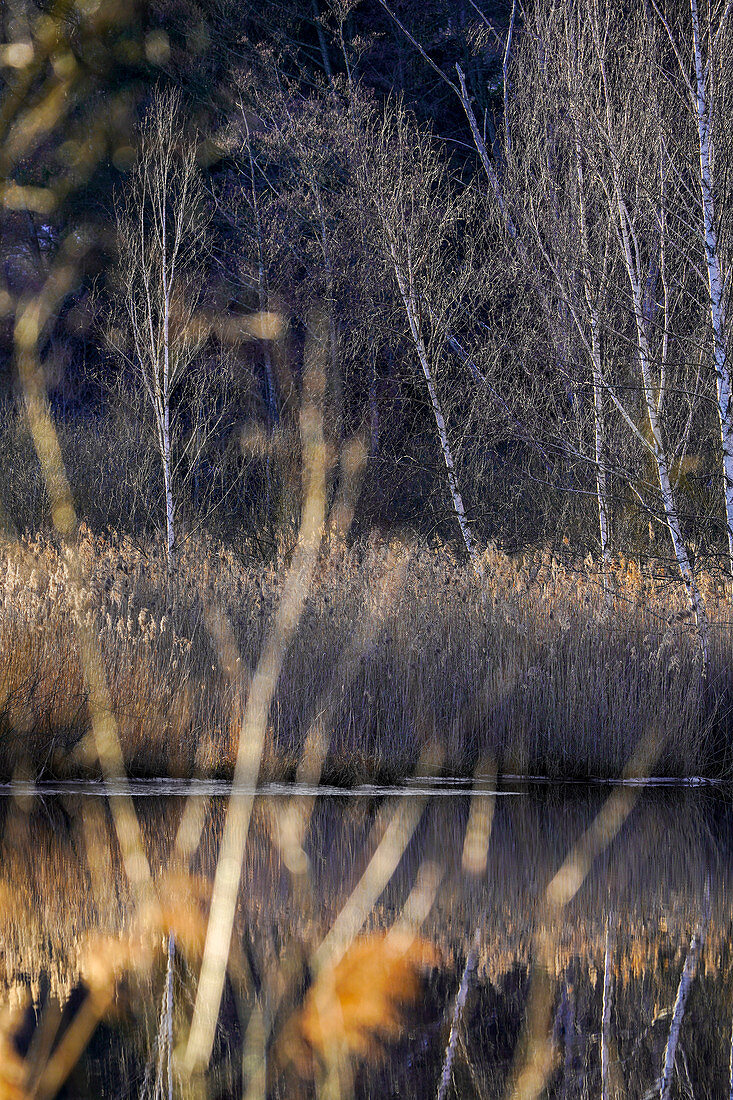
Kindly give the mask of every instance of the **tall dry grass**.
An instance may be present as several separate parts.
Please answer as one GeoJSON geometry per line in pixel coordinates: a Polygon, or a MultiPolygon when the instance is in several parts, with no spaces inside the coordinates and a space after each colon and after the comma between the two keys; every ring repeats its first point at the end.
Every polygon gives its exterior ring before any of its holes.
{"type": "MultiPolygon", "coordinates": [[[[609,610],[590,561],[570,567],[547,554],[515,559],[488,548],[481,582],[449,549],[374,538],[352,545],[333,537],[322,552],[300,627],[287,657],[271,713],[262,776],[291,776],[313,718],[326,711],[333,732],[325,775],[342,783],[410,775],[427,740],[434,738],[443,746],[447,771],[469,774],[481,758],[494,757],[503,772],[571,777],[618,776],[650,723],[666,731],[656,771],[667,776],[727,775],[730,763],[727,718],[732,689],[729,656],[733,636],[726,604],[709,583],[706,597],[713,627],[707,680],[701,676],[696,636],[685,615],[684,597],[661,568],[641,570],[634,561],[616,563],[614,607],[609,610]]],[[[73,616],[82,618],[99,636],[128,771],[138,775],[232,774],[237,732],[252,673],[281,594],[283,567],[205,538],[187,544],[171,587],[161,545],[140,546],[114,532],[99,536],[84,528],[79,541],[80,583],[53,535],[6,545],[0,552],[0,761],[3,774],[83,774],[94,766],[81,749],[88,714],[73,630],[73,616]],[[233,676],[223,676],[205,621],[206,606],[220,605],[232,625],[241,661],[233,676]]]]}

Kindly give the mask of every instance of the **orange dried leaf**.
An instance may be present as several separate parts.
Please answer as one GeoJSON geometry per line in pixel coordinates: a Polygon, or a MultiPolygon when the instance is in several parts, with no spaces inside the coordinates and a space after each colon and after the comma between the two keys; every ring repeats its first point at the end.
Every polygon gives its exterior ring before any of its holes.
{"type": "Polygon", "coordinates": [[[315,1062],[325,1063],[336,1055],[372,1059],[380,1056],[386,1044],[400,1039],[410,1013],[416,1006],[423,992],[426,970],[439,965],[438,952],[431,943],[408,935],[381,932],[358,937],[335,965],[324,968],[308,992],[301,1008],[289,1019],[277,1041],[274,1056],[276,1064],[283,1068],[291,1065],[302,1078],[313,1075],[315,1062]]]}

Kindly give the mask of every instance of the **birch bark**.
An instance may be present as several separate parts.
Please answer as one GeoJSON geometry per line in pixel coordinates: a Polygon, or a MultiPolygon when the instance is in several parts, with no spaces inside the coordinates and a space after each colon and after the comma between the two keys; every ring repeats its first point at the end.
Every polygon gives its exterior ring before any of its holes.
{"type": "Polygon", "coordinates": [[[733,410],[729,339],[726,314],[733,270],[726,261],[720,233],[719,185],[729,170],[729,160],[716,154],[716,126],[721,124],[724,111],[722,89],[715,88],[715,68],[721,69],[723,81],[730,79],[720,64],[729,45],[726,34],[733,9],[733,0],[726,0],[722,8],[710,4],[703,7],[703,20],[698,0],[689,0],[690,18],[690,39],[681,45],[665,13],[656,1],[651,0],[657,18],[668,38],[677,67],[680,83],[668,76],[676,92],[689,106],[694,126],[697,163],[693,170],[700,198],[699,207],[688,214],[690,225],[697,228],[702,242],[704,257],[704,305],[708,318],[716,397],[716,429],[721,457],[721,476],[726,533],[726,570],[729,582],[729,590],[733,590],[733,410]],[[690,64],[686,60],[686,46],[689,50],[690,64]]]}
{"type": "Polygon", "coordinates": [[[609,916],[606,923],[606,931],[604,961],[601,1031],[601,1100],[610,1100],[610,1049],[611,1027],[611,1015],[613,995],[612,962],[612,942],[609,916]]]}
{"type": "Polygon", "coordinates": [[[670,474],[670,465],[664,442],[659,413],[662,395],[657,392],[652,375],[652,358],[646,333],[644,310],[644,291],[640,268],[640,250],[626,204],[622,195],[615,157],[612,171],[613,193],[618,219],[617,226],[623,260],[630,287],[636,337],[636,349],[641,381],[641,392],[648,433],[636,433],[643,439],[655,465],[660,490],[663,520],[669,534],[680,575],[686,590],[700,638],[704,671],[707,666],[709,644],[707,615],[682,532],[670,474]]]}
{"type": "MultiPolygon", "coordinates": [[[[699,178],[705,257],[708,282],[708,301],[711,327],[713,359],[716,383],[718,423],[723,466],[722,470],[727,531],[729,577],[733,583],[733,408],[731,404],[731,381],[726,328],[726,307],[722,266],[717,227],[716,192],[713,169],[714,157],[710,99],[711,75],[711,55],[703,64],[699,13],[697,0],[690,0],[693,43],[694,81],[692,89],[697,126],[699,153],[699,178]]],[[[728,2],[715,36],[716,43],[732,8],[728,2]]]]}
{"type": "Polygon", "coordinates": [[[594,460],[599,526],[599,536],[603,574],[603,581],[607,602],[613,598],[610,564],[609,535],[610,525],[610,509],[604,440],[603,375],[599,310],[598,298],[605,284],[608,253],[607,242],[604,252],[599,291],[595,294],[592,281],[585,194],[586,186],[578,121],[574,120],[575,163],[577,186],[580,241],[582,252],[582,270],[583,290],[590,321],[590,355],[592,378],[594,425],[594,460]]]}
{"type": "Polygon", "coordinates": [[[166,538],[168,571],[169,575],[174,572],[176,541],[174,504],[172,482],[172,459],[170,421],[171,375],[170,318],[171,304],[171,284],[175,270],[175,255],[172,259],[170,270],[167,243],[166,213],[164,208],[161,212],[160,224],[162,261],[161,266],[162,301],[163,309],[163,358],[159,415],[161,419],[162,450],[161,454],[163,470],[166,512],[166,538]]]}
{"type": "Polygon", "coordinates": [[[444,417],[425,343],[420,326],[417,304],[411,292],[396,254],[392,252],[395,276],[407,318],[411,335],[421,368],[425,379],[447,476],[453,507],[465,548],[474,567],[479,572],[478,556],[474,539],[467,518],[455,471],[455,465],[444,417]]]}
{"type": "Polygon", "coordinates": [[[412,344],[416,353],[427,391],[444,466],[453,510],[467,554],[477,574],[481,573],[480,560],[460,489],[445,415],[438,389],[435,367],[435,349],[450,339],[450,316],[453,302],[459,300],[463,276],[460,269],[451,270],[452,284],[448,286],[441,265],[453,233],[462,220],[446,185],[444,165],[427,138],[411,126],[404,111],[400,107],[380,121],[373,121],[359,141],[364,150],[357,175],[375,213],[375,228],[386,260],[394,276],[412,344]]]}
{"type": "MultiPolygon", "coordinates": [[[[706,611],[683,533],[670,470],[671,464],[661,420],[661,410],[664,402],[666,361],[662,358],[660,372],[654,377],[654,358],[647,333],[646,256],[656,247],[662,250],[660,265],[664,268],[664,230],[656,244],[650,239],[641,240],[626,195],[643,208],[643,163],[630,161],[629,150],[634,147],[633,116],[619,115],[617,98],[625,88],[615,86],[608,71],[608,57],[612,46],[608,21],[599,22],[589,13],[600,97],[597,108],[589,111],[597,147],[602,187],[613,223],[628,287],[634,334],[635,354],[643,428],[638,424],[629,408],[609,383],[604,383],[606,391],[625,422],[652,459],[659,488],[662,520],[669,534],[675,559],[698,630],[705,673],[708,654],[708,625],[706,611]]],[[[662,186],[660,201],[663,208],[667,197],[662,186]]],[[[665,297],[665,342],[667,334],[667,302],[665,297]]],[[[639,209],[638,220],[643,223],[643,209],[639,209]]]]}

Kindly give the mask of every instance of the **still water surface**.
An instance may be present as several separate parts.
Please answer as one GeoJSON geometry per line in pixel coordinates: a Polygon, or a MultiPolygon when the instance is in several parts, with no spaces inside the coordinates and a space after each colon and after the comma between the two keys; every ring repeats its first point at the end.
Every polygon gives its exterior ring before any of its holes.
{"type": "MultiPolygon", "coordinates": [[[[608,1007],[604,1045],[609,1064],[608,1096],[656,1096],[679,982],[693,934],[704,932],[704,946],[682,1020],[671,1095],[704,1098],[729,1096],[733,983],[731,887],[733,883],[733,814],[727,794],[715,788],[645,789],[618,834],[594,861],[576,895],[553,921],[542,972],[537,970],[539,932],[548,919],[543,900],[548,883],[605,803],[608,787],[503,783],[501,791],[414,782],[400,792],[384,788],[293,793],[293,788],[269,787],[255,799],[234,940],[252,973],[251,1003],[228,982],[207,1090],[196,1095],[241,1096],[243,1047],[252,1003],[273,1005],[273,976],[284,963],[293,987],[274,1014],[273,1031],[298,1007],[311,980],[304,957],[321,940],[356,886],[395,812],[412,801],[419,822],[391,878],[366,918],[364,931],[389,927],[399,918],[420,874],[434,883],[435,899],[420,898],[421,936],[436,949],[417,1001],[377,1058],[358,1059],[343,1095],[412,1098],[436,1095],[456,992],[471,943],[478,944],[475,976],[459,1027],[450,1096],[502,1097],[519,1058],[530,982],[547,981],[551,1055],[547,1091],[557,1097],[600,1096],[604,984],[608,1007]],[[305,845],[309,871],[296,884],[281,842],[285,808],[312,809],[305,845]],[[478,875],[465,870],[464,845],[473,806],[473,822],[493,816],[485,866],[478,875]]],[[[33,1024],[79,996],[89,945],[97,937],[125,937],[133,922],[133,899],[121,867],[108,799],[94,785],[66,784],[40,789],[16,786],[0,800],[2,835],[0,878],[0,983],[5,1004],[28,1003],[18,1047],[33,1050],[33,1024]]],[[[168,979],[163,965],[117,994],[114,1018],[104,1019],[66,1086],[66,1096],[148,1096],[169,1094],[159,1012],[168,979]]],[[[204,880],[212,879],[230,789],[224,784],[188,784],[133,784],[133,793],[152,872],[159,877],[181,860],[174,847],[184,813],[194,834],[189,868],[204,880]]],[[[184,1033],[193,1003],[196,965],[179,952],[172,971],[174,1045],[184,1033]]],[[[315,1095],[306,1076],[268,1082],[271,1096],[315,1095]]],[[[195,1095],[173,1075],[174,1095],[195,1095]]]]}

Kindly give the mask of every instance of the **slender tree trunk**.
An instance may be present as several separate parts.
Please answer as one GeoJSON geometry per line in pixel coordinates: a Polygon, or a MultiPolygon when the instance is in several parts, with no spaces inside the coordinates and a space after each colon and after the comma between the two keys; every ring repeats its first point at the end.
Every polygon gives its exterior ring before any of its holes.
{"type": "MultiPolygon", "coordinates": [[[[702,597],[692,567],[680,525],[678,512],[671,481],[667,456],[661,442],[660,427],[657,416],[656,406],[648,377],[648,371],[642,365],[642,371],[645,375],[644,387],[646,400],[646,410],[651,430],[652,440],[652,452],[655,463],[660,489],[664,518],[672,543],[675,556],[682,579],[686,589],[700,637],[703,661],[703,670],[707,668],[709,647],[707,615],[702,597]]],[[[643,362],[649,349],[640,353],[643,362]]],[[[637,333],[641,345],[641,336],[637,333]]]]}
{"type": "Polygon", "coordinates": [[[695,70],[693,90],[699,149],[699,177],[703,223],[703,234],[708,284],[709,310],[712,334],[714,367],[716,380],[718,424],[722,456],[722,470],[728,550],[727,572],[733,584],[733,409],[731,405],[731,382],[725,323],[725,291],[717,229],[713,172],[713,155],[709,91],[709,56],[707,69],[703,62],[700,35],[700,26],[697,0],[690,0],[692,23],[694,66],[695,70]]]}
{"type": "Polygon", "coordinates": [[[612,963],[612,944],[610,928],[610,922],[607,918],[605,946],[601,1033],[601,1100],[610,1100],[610,1070],[609,1059],[611,1028],[611,1015],[613,992],[611,969],[612,963]]]}
{"type": "Polygon", "coordinates": [[[707,916],[705,915],[699,927],[692,938],[678,986],[668,1038],[665,1048],[660,1087],[660,1100],[670,1100],[675,1064],[676,1053],[688,995],[694,981],[706,931],[707,916]]]}
{"type": "Polygon", "coordinates": [[[326,73],[330,87],[333,83],[333,72],[328,51],[327,45],[319,10],[317,0],[312,0],[311,7],[325,73],[326,73]]]}
{"type": "Polygon", "coordinates": [[[467,118],[474,143],[509,237],[513,239],[522,257],[526,257],[526,252],[523,243],[519,240],[516,227],[507,206],[502,186],[483,137],[480,131],[466,83],[465,74],[458,63],[456,67],[459,80],[458,96],[467,118]]]}
{"type": "Polygon", "coordinates": [[[169,577],[173,572],[175,565],[176,543],[174,501],[172,483],[172,470],[170,416],[171,365],[170,358],[170,282],[168,278],[167,264],[165,219],[163,216],[162,234],[163,328],[163,373],[161,390],[162,406],[162,459],[166,507],[167,562],[169,577]]]}
{"type": "Polygon", "coordinates": [[[446,471],[454,510],[464,544],[469,557],[477,572],[480,572],[477,550],[466,514],[455,471],[455,465],[449,440],[446,425],[424,339],[421,330],[416,306],[397,257],[392,250],[392,256],[396,279],[407,317],[412,338],[426,383],[446,471]]]}
{"type": "Polygon", "coordinates": [[[379,444],[379,410],[377,398],[377,379],[376,356],[372,348],[369,378],[369,402],[370,424],[370,456],[373,457],[377,455],[379,444]]]}
{"type": "Polygon", "coordinates": [[[706,611],[683,537],[669,471],[669,463],[664,446],[655,389],[651,373],[651,356],[646,333],[643,303],[643,289],[638,271],[638,251],[633,240],[629,216],[622,198],[617,179],[615,182],[620,234],[623,257],[631,291],[636,332],[637,352],[642,383],[643,401],[650,437],[648,445],[655,464],[660,490],[665,525],[669,533],[680,574],[685,587],[699,633],[703,660],[703,671],[707,669],[708,651],[708,628],[706,611]]]}
{"type": "Polygon", "coordinates": [[[455,1002],[448,1042],[444,1058],[437,1094],[437,1100],[445,1100],[450,1089],[452,1069],[458,1041],[458,1036],[461,1019],[469,993],[472,977],[476,967],[481,936],[481,928],[477,925],[467,956],[455,1002]]]}
{"type": "Polygon", "coordinates": [[[175,567],[176,544],[174,501],[172,487],[172,471],[169,414],[169,407],[166,406],[164,415],[163,434],[163,452],[162,457],[166,507],[166,533],[168,572],[170,576],[175,567]]]}
{"type": "Polygon", "coordinates": [[[607,473],[605,463],[603,425],[604,421],[600,342],[598,327],[597,310],[592,317],[591,334],[594,412],[594,457],[596,480],[596,490],[599,519],[599,536],[604,575],[604,590],[612,597],[612,588],[608,587],[610,583],[610,568],[609,535],[610,521],[608,499],[607,473]]]}
{"type": "MultiPolygon", "coordinates": [[[[583,271],[584,293],[590,317],[590,352],[593,387],[594,431],[594,456],[597,500],[599,519],[599,536],[603,573],[603,585],[607,606],[613,601],[613,588],[610,570],[609,540],[610,516],[604,441],[603,378],[598,299],[593,292],[589,264],[589,247],[581,137],[575,124],[575,163],[578,191],[578,206],[580,238],[583,252],[583,271]]],[[[604,256],[602,283],[605,279],[607,251],[604,256]]],[[[577,325],[579,319],[574,310],[570,311],[577,325]]]]}

